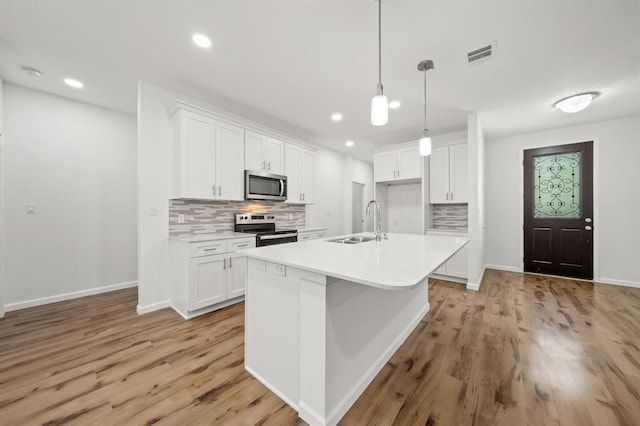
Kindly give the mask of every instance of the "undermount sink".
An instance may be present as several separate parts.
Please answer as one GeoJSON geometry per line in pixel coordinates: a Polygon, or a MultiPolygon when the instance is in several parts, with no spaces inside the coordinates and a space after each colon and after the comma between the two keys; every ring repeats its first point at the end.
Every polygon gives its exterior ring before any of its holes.
{"type": "Polygon", "coordinates": [[[351,236],[349,237],[330,240],[326,241],[331,242],[343,244],[358,244],[364,242],[375,240],[375,237],[363,236],[351,236]]]}

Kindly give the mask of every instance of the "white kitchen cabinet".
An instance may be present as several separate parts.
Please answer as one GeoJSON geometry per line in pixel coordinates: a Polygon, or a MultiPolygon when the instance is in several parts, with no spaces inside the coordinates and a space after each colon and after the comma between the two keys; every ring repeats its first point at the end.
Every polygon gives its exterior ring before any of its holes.
{"type": "Polygon", "coordinates": [[[390,150],[381,151],[374,153],[374,176],[375,182],[382,182],[399,181],[420,179],[422,176],[422,162],[419,153],[419,148],[417,144],[416,145],[406,146],[390,150]]]}
{"type": "Polygon", "coordinates": [[[234,250],[255,247],[255,237],[244,237],[231,239],[216,239],[209,241],[194,242],[177,240],[171,240],[171,258],[172,274],[171,303],[174,309],[184,317],[189,318],[221,308],[238,301],[240,297],[244,295],[246,280],[246,257],[234,250]]]}
{"type": "Polygon", "coordinates": [[[257,133],[247,131],[245,137],[245,155],[244,168],[247,170],[258,171],[262,171],[270,173],[283,175],[285,172],[285,142],[257,133]]]}
{"type": "Polygon", "coordinates": [[[320,228],[318,229],[314,229],[298,231],[298,241],[305,241],[326,238],[327,228],[320,228]]]}
{"type": "Polygon", "coordinates": [[[207,200],[235,200],[240,201],[244,199],[243,187],[244,183],[243,167],[244,163],[244,130],[215,120],[206,114],[184,108],[176,107],[171,111],[173,123],[172,151],[171,156],[171,198],[183,198],[207,200]]]}
{"type": "Polygon", "coordinates": [[[287,177],[288,193],[287,203],[308,204],[313,202],[314,153],[304,148],[290,144],[286,144],[285,149],[285,173],[287,177]]]}
{"type": "MultiPolygon", "coordinates": [[[[468,251],[467,246],[465,246],[439,268],[433,273],[444,278],[449,277],[460,280],[464,280],[468,278],[468,251]]],[[[427,235],[448,235],[468,238],[468,234],[454,231],[449,231],[442,229],[433,229],[426,232],[427,235]]]]}
{"type": "Polygon", "coordinates": [[[437,147],[433,149],[430,159],[430,203],[435,204],[468,203],[468,187],[467,170],[468,162],[467,143],[437,147]]]}

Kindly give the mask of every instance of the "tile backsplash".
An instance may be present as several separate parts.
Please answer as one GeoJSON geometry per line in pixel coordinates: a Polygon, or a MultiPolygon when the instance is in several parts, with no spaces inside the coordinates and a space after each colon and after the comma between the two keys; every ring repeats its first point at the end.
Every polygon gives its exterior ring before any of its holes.
{"type": "Polygon", "coordinates": [[[454,229],[467,230],[468,226],[468,204],[435,204],[433,207],[433,227],[437,229],[454,229]]]}
{"type": "Polygon", "coordinates": [[[276,202],[248,201],[219,201],[187,200],[181,199],[179,200],[169,200],[169,236],[178,236],[233,231],[234,225],[234,214],[239,213],[270,213],[276,215],[276,226],[280,228],[300,228],[305,226],[305,206],[276,202]],[[185,214],[185,222],[181,224],[178,223],[178,214],[185,214]]]}

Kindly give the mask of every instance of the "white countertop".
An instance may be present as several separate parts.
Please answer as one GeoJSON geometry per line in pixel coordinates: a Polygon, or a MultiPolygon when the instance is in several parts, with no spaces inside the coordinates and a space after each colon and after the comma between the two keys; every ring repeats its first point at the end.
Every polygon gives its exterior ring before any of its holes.
{"type": "Polygon", "coordinates": [[[181,236],[170,236],[169,239],[178,241],[187,242],[199,242],[219,240],[225,239],[234,239],[251,237],[255,237],[257,235],[250,233],[246,233],[227,231],[223,232],[204,234],[197,234],[181,236]]]}
{"type": "MultiPolygon", "coordinates": [[[[462,236],[399,234],[389,233],[387,240],[365,242],[357,244],[341,244],[328,241],[339,237],[247,249],[239,251],[250,257],[281,264],[388,290],[407,290],[416,286],[450,257],[463,247],[469,240],[462,236]]],[[[356,234],[371,236],[371,233],[356,234]]]]}

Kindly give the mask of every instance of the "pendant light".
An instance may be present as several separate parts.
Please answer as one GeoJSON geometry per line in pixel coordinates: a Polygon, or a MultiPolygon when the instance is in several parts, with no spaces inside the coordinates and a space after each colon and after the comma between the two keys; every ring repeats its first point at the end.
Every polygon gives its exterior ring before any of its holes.
{"type": "Polygon", "coordinates": [[[424,60],[418,64],[417,69],[422,72],[424,72],[424,125],[422,137],[419,142],[419,152],[420,156],[428,156],[431,154],[432,146],[431,138],[428,135],[427,123],[426,98],[426,75],[428,70],[434,69],[434,64],[432,60],[424,60]]]}
{"type": "Polygon", "coordinates": [[[377,87],[377,95],[372,98],[371,105],[371,124],[377,126],[381,126],[388,123],[388,103],[389,105],[388,97],[383,94],[383,87],[381,79],[381,0],[374,0],[378,2],[378,23],[379,35],[378,39],[379,61],[379,81],[377,87]]]}

